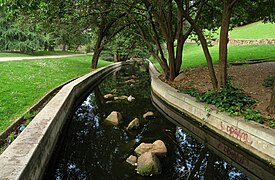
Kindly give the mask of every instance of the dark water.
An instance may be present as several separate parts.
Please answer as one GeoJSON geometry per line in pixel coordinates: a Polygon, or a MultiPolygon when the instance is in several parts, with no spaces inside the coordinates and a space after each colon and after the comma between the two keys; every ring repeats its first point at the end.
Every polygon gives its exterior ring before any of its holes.
{"type": "Polygon", "coordinates": [[[200,143],[181,128],[176,126],[162,116],[154,107],[151,102],[150,95],[150,81],[148,73],[145,69],[138,67],[133,68],[126,68],[109,77],[100,84],[87,98],[75,112],[69,121],[64,138],[60,143],[45,175],[44,179],[94,179],[98,180],[113,179],[215,179],[250,179],[250,178],[207,148],[204,144],[200,143]],[[162,167],[162,174],[157,176],[145,178],[137,174],[134,167],[124,161],[128,156],[134,153],[134,148],[142,142],[153,142],[159,139],[163,140],[167,147],[168,153],[166,158],[161,159],[162,167]],[[118,127],[104,123],[104,120],[110,112],[115,110],[121,112],[124,122],[118,127]],[[119,100],[108,102],[102,96],[110,92],[116,96],[131,95],[136,98],[132,103],[125,100],[119,100]],[[136,117],[142,120],[142,126],[139,130],[131,131],[125,130],[128,123],[136,117]],[[142,115],[148,111],[152,111],[156,114],[156,118],[151,120],[143,120],[142,115]],[[133,88],[124,81],[129,79],[136,79],[133,88]]]}

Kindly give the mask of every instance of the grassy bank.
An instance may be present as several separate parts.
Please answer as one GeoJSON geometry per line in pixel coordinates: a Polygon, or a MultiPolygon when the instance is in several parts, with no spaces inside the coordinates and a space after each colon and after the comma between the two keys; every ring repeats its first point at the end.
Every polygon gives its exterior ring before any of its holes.
{"type": "MultiPolygon", "coordinates": [[[[91,56],[81,56],[79,57],[74,57],[54,59],[46,59],[4,62],[0,62],[0,94],[1,92],[0,101],[0,133],[11,124],[14,119],[20,116],[33,104],[49,91],[59,85],[71,79],[89,72],[91,71],[90,66],[91,56]]],[[[99,67],[104,66],[111,63],[104,61],[99,61],[99,67]]]]}
{"type": "MultiPolygon", "coordinates": [[[[245,60],[262,59],[271,59],[275,60],[275,52],[274,54],[275,45],[245,45],[241,46],[229,46],[228,51],[228,62],[233,62],[245,60]]],[[[201,47],[196,44],[186,44],[184,49],[183,58],[183,63],[182,68],[194,67],[195,66],[202,65],[206,65],[206,61],[201,47]]],[[[218,62],[218,56],[219,50],[217,45],[214,46],[209,48],[212,57],[215,64],[218,62]]]]}
{"type": "Polygon", "coordinates": [[[230,33],[230,38],[237,39],[262,39],[271,38],[275,38],[275,23],[267,23],[258,22],[254,23],[239,27],[235,28],[232,31],[228,32],[230,33]]]}
{"type": "Polygon", "coordinates": [[[14,53],[10,52],[0,52],[0,57],[30,57],[31,55],[20,53],[16,53],[12,52],[14,53]]]}
{"type": "MultiPolygon", "coordinates": [[[[275,45],[244,45],[242,46],[229,46],[228,51],[228,63],[233,62],[246,60],[265,59],[275,60],[275,52],[274,54],[275,45]]],[[[204,66],[206,65],[206,61],[201,47],[194,43],[186,43],[184,47],[183,54],[183,62],[181,68],[184,69],[192,67],[200,66],[204,66]]],[[[218,60],[218,54],[219,50],[217,45],[214,46],[209,48],[214,64],[217,64],[218,60]]],[[[158,69],[160,70],[160,67],[156,61],[156,60],[151,59],[158,69]]]]}
{"type": "Polygon", "coordinates": [[[78,54],[78,52],[74,52],[66,51],[56,50],[58,51],[38,51],[31,53],[27,53],[11,52],[0,52],[0,57],[25,57],[36,56],[40,56],[57,55],[63,55],[78,54]]]}
{"type": "MultiPolygon", "coordinates": [[[[232,39],[266,39],[275,38],[275,23],[264,23],[260,21],[261,22],[257,22],[245,25],[244,26],[236,27],[229,31],[229,38],[232,39]]],[[[213,36],[217,39],[219,39],[220,28],[217,31],[213,32],[213,36]]]]}

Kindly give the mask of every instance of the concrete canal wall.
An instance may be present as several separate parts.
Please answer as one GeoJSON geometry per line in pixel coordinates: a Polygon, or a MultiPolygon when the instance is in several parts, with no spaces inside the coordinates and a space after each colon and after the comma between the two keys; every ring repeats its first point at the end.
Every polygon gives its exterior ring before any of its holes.
{"type": "Polygon", "coordinates": [[[89,94],[91,90],[101,82],[106,76],[115,71],[120,69],[124,65],[129,63],[116,63],[94,71],[79,78],[64,86],[51,100],[35,117],[31,122],[6,150],[0,155],[0,179],[27,179],[25,180],[34,179],[40,179],[50,158],[59,137],[62,131],[62,128],[75,105],[81,102],[85,96],[89,94]]]}
{"type": "MultiPolygon", "coordinates": [[[[169,105],[175,108],[200,123],[202,127],[206,127],[227,139],[234,143],[241,148],[243,148],[275,167],[275,130],[252,121],[246,121],[242,118],[238,117],[232,117],[222,112],[218,112],[214,106],[210,105],[206,105],[202,103],[196,101],[196,99],[186,94],[180,93],[176,89],[161,81],[158,77],[160,75],[151,62],[149,66],[151,77],[151,85],[152,91],[158,98],[162,100],[169,105]]],[[[184,121],[180,122],[177,122],[184,126],[184,121]]]]}

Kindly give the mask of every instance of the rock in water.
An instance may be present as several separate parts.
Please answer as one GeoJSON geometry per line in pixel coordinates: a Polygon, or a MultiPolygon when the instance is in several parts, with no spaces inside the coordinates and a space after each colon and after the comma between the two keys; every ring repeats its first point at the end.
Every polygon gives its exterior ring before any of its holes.
{"type": "Polygon", "coordinates": [[[134,129],[138,129],[140,125],[140,122],[138,118],[135,118],[135,119],[131,121],[127,127],[128,130],[134,129]]]}
{"type": "Polygon", "coordinates": [[[167,153],[167,149],[163,141],[159,140],[157,140],[153,143],[142,143],[134,150],[137,155],[139,156],[146,152],[151,152],[156,155],[160,157],[165,157],[167,153]]]}
{"type": "Polygon", "coordinates": [[[137,157],[133,155],[131,155],[126,159],[126,163],[127,162],[133,166],[136,166],[137,164],[137,157]]]}
{"type": "Polygon", "coordinates": [[[114,95],[112,94],[105,94],[104,97],[106,99],[113,99],[114,97],[114,95]]]}
{"type": "Polygon", "coordinates": [[[142,143],[137,147],[136,148],[134,151],[138,156],[142,155],[143,153],[151,151],[153,147],[153,144],[151,143],[142,143]]]}
{"type": "Polygon", "coordinates": [[[138,159],[137,166],[137,173],[143,176],[149,176],[156,175],[161,173],[161,167],[160,162],[156,155],[151,152],[145,152],[147,153],[143,153],[138,159]]]}
{"type": "Polygon", "coordinates": [[[134,97],[130,95],[127,99],[130,103],[131,102],[136,99],[134,97]]]}
{"type": "Polygon", "coordinates": [[[150,111],[148,112],[144,114],[143,113],[143,118],[146,119],[154,118],[154,113],[150,111]]]}
{"type": "Polygon", "coordinates": [[[137,82],[133,79],[131,79],[124,82],[130,85],[131,84],[135,84],[137,82]]]}
{"type": "Polygon", "coordinates": [[[167,153],[167,149],[163,141],[159,140],[156,140],[153,144],[153,146],[152,153],[156,154],[156,155],[161,157],[165,157],[167,153]]]}
{"type": "Polygon", "coordinates": [[[123,95],[125,96],[114,97],[114,100],[123,100],[128,99],[128,96],[123,95]]]}
{"type": "Polygon", "coordinates": [[[112,124],[117,125],[121,123],[122,121],[122,116],[119,112],[115,111],[110,112],[112,113],[104,120],[112,124]]]}

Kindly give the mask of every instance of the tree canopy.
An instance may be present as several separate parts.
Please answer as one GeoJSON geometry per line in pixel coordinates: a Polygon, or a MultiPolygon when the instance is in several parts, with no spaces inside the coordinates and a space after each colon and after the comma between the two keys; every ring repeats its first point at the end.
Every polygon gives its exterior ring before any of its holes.
{"type": "Polygon", "coordinates": [[[138,48],[140,52],[148,50],[151,54],[160,64],[165,74],[167,79],[173,80],[179,73],[183,59],[183,50],[184,44],[191,33],[195,32],[200,40],[206,59],[212,83],[214,89],[224,86],[227,80],[227,54],[228,32],[232,27],[245,23],[261,20],[268,21],[274,21],[274,1],[270,0],[243,1],[231,0],[137,0],[124,1],[120,0],[80,0],[76,1],[66,0],[28,0],[24,1],[16,0],[6,0],[2,5],[8,9],[8,12],[16,17],[21,17],[27,22],[32,22],[40,27],[39,31],[44,35],[44,44],[45,48],[54,46],[56,43],[63,44],[63,50],[67,47],[74,47],[91,42],[91,37],[94,37],[94,53],[91,65],[95,69],[101,52],[104,48],[111,49],[113,53],[130,54],[122,51],[133,48],[138,48]],[[211,55],[208,50],[207,41],[203,29],[216,30],[220,27],[220,37],[219,74],[217,78],[214,70],[211,55]]]}

